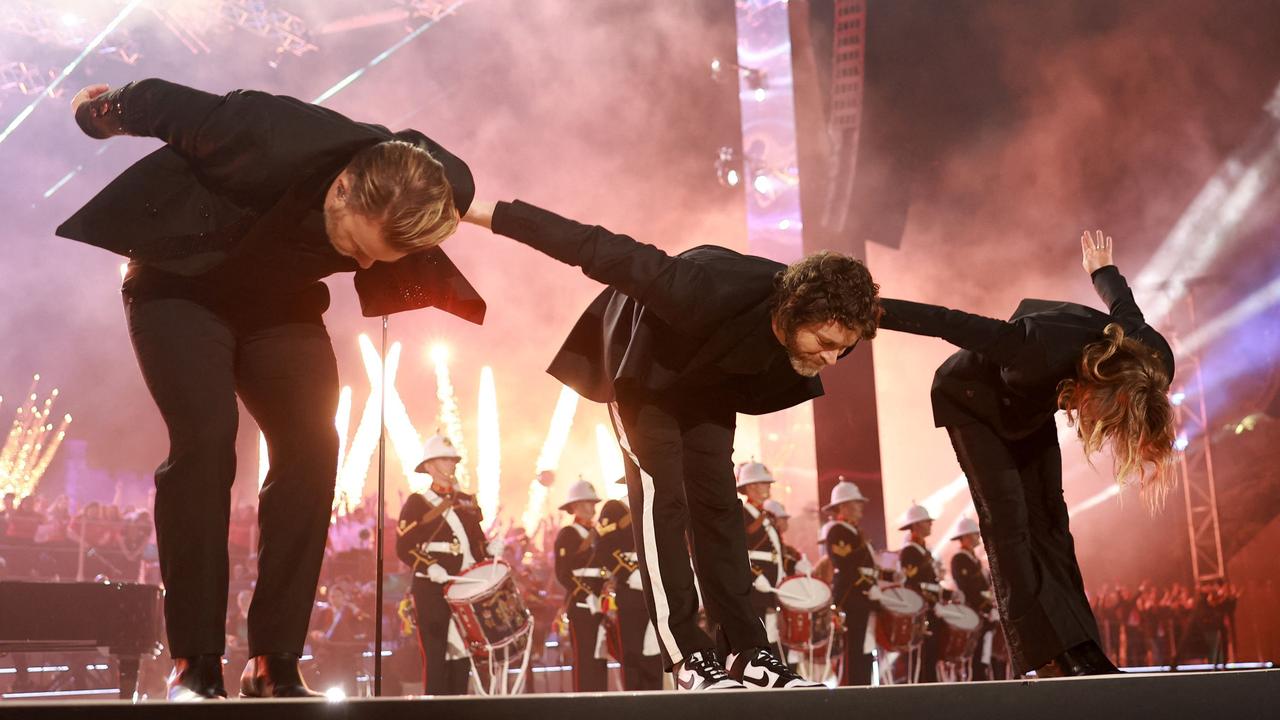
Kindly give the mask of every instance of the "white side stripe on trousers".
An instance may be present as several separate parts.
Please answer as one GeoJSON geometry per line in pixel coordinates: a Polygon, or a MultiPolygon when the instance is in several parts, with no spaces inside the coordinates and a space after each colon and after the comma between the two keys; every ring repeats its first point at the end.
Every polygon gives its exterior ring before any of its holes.
{"type": "Polygon", "coordinates": [[[616,403],[608,403],[621,448],[640,473],[643,500],[641,526],[645,557],[644,567],[652,588],[656,614],[654,625],[674,665],[683,659],[682,653],[676,642],[670,626],[670,609],[661,576],[653,522],[654,487],[653,478],[643,468],[631,447],[616,403]]]}

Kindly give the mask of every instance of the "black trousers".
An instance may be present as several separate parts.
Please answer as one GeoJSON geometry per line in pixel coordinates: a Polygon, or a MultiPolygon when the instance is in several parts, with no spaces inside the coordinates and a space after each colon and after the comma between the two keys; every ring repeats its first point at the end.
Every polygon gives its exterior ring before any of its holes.
{"type": "Polygon", "coordinates": [[[172,657],[183,657],[224,652],[228,585],[227,541],[231,490],[236,466],[237,394],[265,433],[271,465],[259,497],[259,576],[247,620],[249,654],[302,653],[323,555],[334,490],[338,442],[334,426],[338,395],[336,362],[328,334],[322,324],[294,323],[241,331],[206,307],[188,300],[164,299],[128,303],[126,313],[131,339],[144,380],[167,426],[170,454],[156,472],[155,518],[161,573],[165,586],[165,620],[172,657]]]}
{"type": "Polygon", "coordinates": [[[570,643],[572,650],[572,668],[573,688],[575,692],[604,692],[608,690],[608,675],[607,660],[596,658],[597,641],[602,618],[586,609],[572,605],[568,609],[570,643]]]}
{"type": "Polygon", "coordinates": [[[871,606],[866,604],[844,604],[846,634],[844,640],[844,654],[840,682],[840,686],[868,686],[872,684],[873,658],[871,654],[864,652],[865,639],[871,606]]]}
{"type": "Polygon", "coordinates": [[[466,659],[447,660],[447,641],[452,612],[444,597],[444,586],[424,578],[413,577],[411,591],[414,599],[415,615],[422,657],[424,693],[428,695],[467,695],[470,669],[470,661],[466,659]]]}
{"type": "Polygon", "coordinates": [[[1098,629],[1083,586],[1062,489],[1061,457],[1055,424],[1050,421],[1030,436],[1017,440],[1003,439],[987,426],[979,423],[947,428],[961,466],[967,476],[991,566],[993,585],[1015,672],[1020,675],[1040,667],[1065,650],[1087,641],[1098,642],[1098,629]]]}
{"type": "Polygon", "coordinates": [[[661,690],[663,681],[660,655],[645,656],[643,652],[644,640],[650,621],[643,592],[620,586],[615,592],[618,608],[618,620],[623,657],[621,661],[624,690],[631,691],[661,690]]]}
{"type": "Polygon", "coordinates": [[[672,408],[644,400],[620,400],[610,406],[614,428],[623,452],[630,504],[644,590],[667,671],[691,652],[714,649],[717,645],[698,624],[699,599],[694,580],[695,569],[710,622],[719,626],[723,644],[735,652],[768,645],[765,629],[751,605],[752,575],[748,561],[743,513],[735,488],[731,456],[735,429],[734,412],[709,409],[706,403],[689,404],[695,407],[672,408]]]}

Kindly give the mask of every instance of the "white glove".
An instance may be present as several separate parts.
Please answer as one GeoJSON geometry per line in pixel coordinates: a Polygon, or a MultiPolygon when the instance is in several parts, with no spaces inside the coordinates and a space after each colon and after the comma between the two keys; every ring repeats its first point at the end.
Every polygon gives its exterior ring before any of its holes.
{"type": "Polygon", "coordinates": [[[636,571],[632,571],[628,577],[626,585],[630,589],[640,591],[643,589],[642,581],[642,577],[638,568],[636,571]]]}
{"type": "Polygon", "coordinates": [[[799,561],[795,565],[795,572],[802,575],[812,575],[813,567],[806,555],[802,555],[799,561]]]}
{"type": "Polygon", "coordinates": [[[505,552],[506,544],[501,538],[496,538],[490,541],[489,541],[486,548],[489,555],[493,558],[501,559],[505,552]]]}
{"type": "Polygon", "coordinates": [[[874,602],[878,602],[883,597],[883,593],[878,585],[874,585],[867,591],[867,598],[874,602]]]}
{"type": "Polygon", "coordinates": [[[436,563],[428,566],[427,573],[428,579],[439,584],[444,584],[450,582],[450,575],[440,564],[436,563]]]}
{"type": "Polygon", "coordinates": [[[591,594],[586,597],[585,602],[586,608],[594,615],[599,615],[602,613],[601,604],[601,600],[599,596],[594,594],[591,594]]]}
{"type": "Polygon", "coordinates": [[[756,590],[762,593],[770,593],[774,592],[774,588],[763,574],[757,575],[754,581],[753,586],[756,590]]]}

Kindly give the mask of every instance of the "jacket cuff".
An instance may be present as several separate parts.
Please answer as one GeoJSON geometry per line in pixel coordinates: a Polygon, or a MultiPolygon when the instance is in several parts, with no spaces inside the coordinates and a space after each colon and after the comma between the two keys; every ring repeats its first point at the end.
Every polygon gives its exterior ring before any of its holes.
{"type": "Polygon", "coordinates": [[[517,232],[518,225],[517,218],[518,212],[513,203],[505,201],[498,201],[495,206],[491,221],[491,228],[493,233],[510,237],[514,237],[513,233],[517,232]]]}
{"type": "Polygon", "coordinates": [[[127,134],[126,127],[127,97],[134,83],[127,84],[84,103],[78,107],[75,116],[76,123],[86,135],[96,139],[104,139],[119,135],[127,134]]]}
{"type": "Polygon", "coordinates": [[[1113,264],[1109,264],[1099,268],[1091,273],[1091,280],[1096,282],[1099,277],[1103,275],[1118,275],[1119,271],[1117,266],[1113,264]]]}

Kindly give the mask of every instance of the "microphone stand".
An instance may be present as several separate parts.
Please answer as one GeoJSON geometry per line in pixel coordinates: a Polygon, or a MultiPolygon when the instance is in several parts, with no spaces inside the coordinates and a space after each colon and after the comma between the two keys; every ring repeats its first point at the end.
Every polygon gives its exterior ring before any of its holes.
{"type": "Polygon", "coordinates": [[[380,394],[380,431],[378,451],[378,470],[376,522],[375,533],[375,551],[376,573],[374,662],[374,680],[373,695],[379,698],[382,694],[383,599],[384,571],[385,484],[385,459],[386,429],[385,418],[387,346],[388,334],[388,315],[384,314],[382,318],[380,394]]]}

